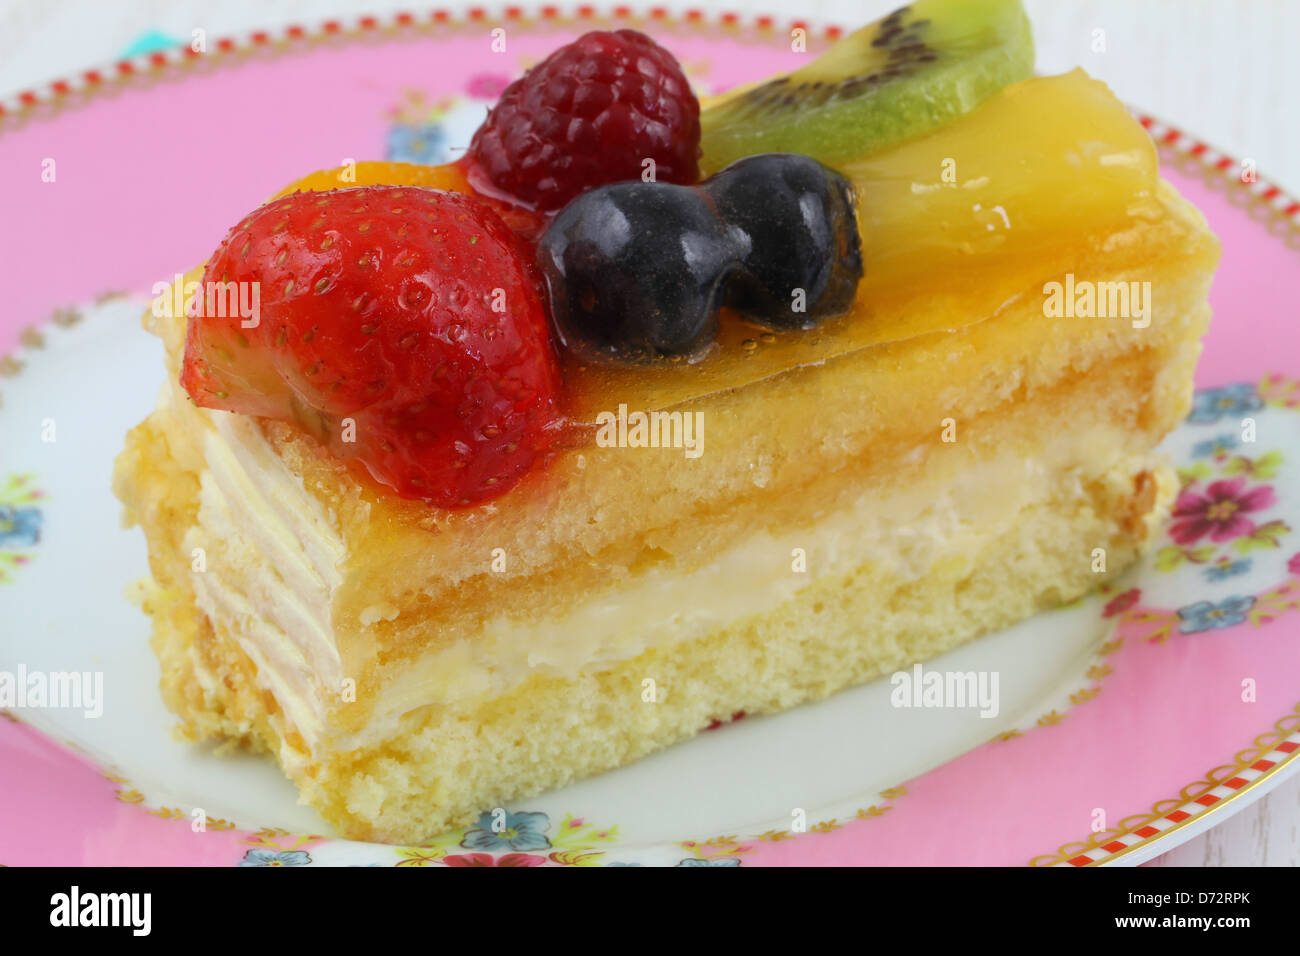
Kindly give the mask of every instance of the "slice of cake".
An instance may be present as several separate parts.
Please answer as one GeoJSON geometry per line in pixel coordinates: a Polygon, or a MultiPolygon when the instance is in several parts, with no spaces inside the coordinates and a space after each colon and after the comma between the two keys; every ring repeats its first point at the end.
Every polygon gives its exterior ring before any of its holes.
{"type": "MultiPolygon", "coordinates": [[[[635,184],[551,157],[557,174],[530,194],[510,178],[511,129],[528,97],[506,92],[461,173],[363,167],[357,189],[293,193],[249,215],[188,283],[260,281],[257,322],[239,313],[145,317],[167,347],[167,377],[156,411],[126,437],[115,488],[148,539],[153,582],[147,597],[166,700],[189,737],[233,740],[274,754],[307,801],[348,837],[412,843],[508,801],[625,764],[737,713],[773,713],[910,665],[1082,594],[1123,570],[1153,541],[1177,484],[1153,449],[1187,412],[1218,247],[1200,215],[1159,179],[1153,144],[1106,88],[1080,73],[1036,80],[1000,73],[1024,58],[988,49],[1021,42],[1023,17],[974,45],[970,30],[925,32],[955,4],[925,0],[847,40],[900,71],[845,90],[878,97],[877,110],[851,114],[865,135],[858,153],[836,137],[833,172],[793,156],[743,161],[699,185],[678,139],[662,136],[633,157],[659,155],[674,178],[635,184]],[[975,102],[956,102],[901,132],[892,121],[933,65],[951,70],[949,46],[996,75],[975,102]],[[807,215],[797,223],[779,214],[790,196],[807,215]]],[[[658,57],[657,94],[628,93],[611,66],[602,108],[635,94],[639,111],[689,117],[694,100],[657,45],[596,33],[578,58],[606,64],[621,55],[658,57]]],[[[752,129],[763,86],[704,110],[705,172],[733,129],[752,129]]],[[[811,133],[783,120],[759,148],[815,155],[829,122],[820,115],[811,133]]],[[[564,69],[562,51],[519,83],[564,69]]],[[[823,80],[791,75],[777,85],[801,90],[823,80]]],[[[1004,19],[1008,3],[962,4],[1004,19]]],[[[329,188],[320,174],[299,188],[329,188]]]]}

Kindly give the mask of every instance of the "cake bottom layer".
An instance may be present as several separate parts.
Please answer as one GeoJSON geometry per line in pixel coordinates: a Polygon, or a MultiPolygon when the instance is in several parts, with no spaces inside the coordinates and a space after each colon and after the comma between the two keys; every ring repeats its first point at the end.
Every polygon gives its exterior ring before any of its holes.
{"type": "MultiPolygon", "coordinates": [[[[888,567],[871,561],[864,543],[864,561],[849,574],[819,579],[771,612],[735,620],[705,636],[570,678],[535,675],[506,694],[472,704],[422,707],[404,716],[394,733],[373,747],[325,754],[284,768],[310,804],[348,838],[410,844],[473,820],[485,810],[616,767],[695,734],[718,717],[779,712],[946,652],[976,637],[1077,597],[1126,568],[1155,537],[1178,484],[1171,471],[1149,454],[1123,457],[1101,473],[1057,482],[1053,493],[1026,504],[1013,521],[992,527],[956,552],[942,553],[925,576],[904,580],[888,567]],[[1096,548],[1105,548],[1105,571],[1093,570],[1096,548]]],[[[281,754],[275,697],[258,686],[256,669],[237,643],[217,633],[194,604],[187,563],[161,569],[155,554],[156,583],[144,601],[154,620],[154,646],[163,667],[162,692],[190,738],[216,737],[281,754]]]]}

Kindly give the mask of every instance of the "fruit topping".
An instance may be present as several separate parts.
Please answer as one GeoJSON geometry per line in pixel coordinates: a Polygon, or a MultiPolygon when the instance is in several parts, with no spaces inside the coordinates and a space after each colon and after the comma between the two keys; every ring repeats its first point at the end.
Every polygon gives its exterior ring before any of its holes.
{"type": "Polygon", "coordinates": [[[473,193],[463,170],[459,165],[449,164],[433,166],[415,163],[384,161],[360,161],[335,168],[316,171],[296,180],[272,197],[277,198],[301,191],[316,192],[373,185],[416,186],[465,193],[473,193]]]}
{"type": "Polygon", "coordinates": [[[538,242],[537,260],[548,287],[552,320],[564,345],[584,357],[621,363],[642,363],[661,357],[696,357],[711,344],[718,325],[718,310],[725,301],[752,322],[775,329],[807,328],[850,307],[862,269],[851,189],[840,175],[807,157],[771,154],[746,159],[697,187],[634,182],[606,186],[585,193],[564,208],[538,242]]]}
{"type": "Polygon", "coordinates": [[[260,207],[234,227],[208,262],[200,297],[189,319],[181,383],[198,405],[294,422],[339,456],[361,461],[376,480],[407,497],[422,498],[446,508],[468,505],[499,495],[513,485],[545,450],[557,411],[560,375],[533,269],[521,242],[495,214],[470,196],[422,188],[376,186],[289,195],[260,207]],[[260,306],[251,319],[221,306],[224,290],[249,282],[260,306]]]}
{"type": "Polygon", "coordinates": [[[659,182],[689,184],[698,180],[699,138],[699,104],[673,55],[641,32],[625,30],[590,32],[556,51],[506,88],[470,143],[471,180],[477,188],[480,182],[543,210],[556,210],[585,190],[608,183],[649,178],[659,182]]]}
{"type": "Polygon", "coordinates": [[[725,280],[736,263],[736,242],[698,189],[664,183],[629,182],[602,187],[580,195],[559,214],[538,243],[538,261],[549,287],[551,311],[561,342],[579,354],[622,362],[642,362],[658,356],[690,356],[712,341],[725,280]]]}
{"type": "Polygon", "coordinates": [[[701,116],[704,169],[714,171],[743,156],[768,151],[799,152],[836,166],[922,134],[972,110],[999,89],[1032,76],[1034,55],[1031,30],[1020,0],[919,0],[841,39],[819,58],[801,69],[730,96],[705,109],[701,116]]]}
{"type": "Polygon", "coordinates": [[[863,267],[851,187],[845,178],[809,157],[776,152],[742,159],[715,175],[702,186],[724,223],[745,237],[738,264],[728,283],[727,305],[756,324],[776,329],[807,329],[827,316],[845,312],[852,303],[863,267]]]}
{"type": "Polygon", "coordinates": [[[537,213],[511,202],[476,193],[468,181],[465,160],[433,166],[414,163],[382,161],[362,161],[330,169],[317,171],[297,180],[276,194],[275,199],[301,191],[323,191],[373,185],[416,186],[475,195],[482,202],[487,205],[513,230],[525,239],[534,239],[541,230],[542,220],[537,213]]]}
{"type": "MultiPolygon", "coordinates": [[[[889,344],[973,328],[1028,289],[1094,260],[1103,250],[1134,271],[1163,258],[1185,255],[1186,230],[1167,224],[1167,198],[1161,189],[1155,143],[1106,85],[1077,71],[1060,76],[1036,78],[1011,86],[947,128],[837,169],[852,182],[865,269],[850,313],[807,332],[758,335],[746,324],[722,315],[715,349],[698,364],[590,365],[565,381],[565,417],[577,423],[595,423],[602,412],[625,402],[630,409],[671,410],[737,392],[772,376],[831,363],[869,348],[888,356],[889,344]]],[[[932,343],[923,347],[940,356],[944,350],[932,343]]]]}
{"type": "MultiPolygon", "coordinates": [[[[1095,236],[1124,231],[1122,223],[1157,215],[1158,167],[1155,144],[1106,85],[1077,70],[1064,75],[1031,79],[1003,90],[977,110],[935,133],[838,167],[855,187],[864,260],[869,264],[863,291],[877,305],[908,287],[942,274],[945,288],[954,290],[974,283],[988,291],[1012,268],[1043,259],[1049,250],[1067,243],[1076,258],[1086,259],[1095,236]]],[[[1108,249],[1129,241],[1111,237],[1108,249]]]]}

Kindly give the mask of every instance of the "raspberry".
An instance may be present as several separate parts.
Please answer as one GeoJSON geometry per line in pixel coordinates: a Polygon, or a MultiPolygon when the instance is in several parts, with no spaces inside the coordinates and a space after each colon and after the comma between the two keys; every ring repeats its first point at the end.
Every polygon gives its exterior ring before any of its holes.
{"type": "Polygon", "coordinates": [[[198,405],[293,422],[341,457],[359,460],[378,481],[406,497],[421,498],[444,507],[458,507],[492,498],[510,488],[546,450],[557,413],[560,375],[531,259],[519,240],[495,214],[471,196],[416,187],[374,186],[289,195],[260,207],[238,224],[210,259],[204,277],[204,292],[219,283],[257,284],[261,312],[251,321],[225,307],[196,309],[189,321],[181,383],[198,405]]]}
{"type": "Polygon", "coordinates": [[[556,210],[586,189],[613,182],[642,179],[646,160],[653,160],[656,181],[690,185],[699,178],[700,131],[698,102],[673,55],[642,33],[626,29],[613,32],[594,31],[559,49],[508,86],[471,141],[470,153],[479,170],[493,186],[541,210],[556,210]]]}

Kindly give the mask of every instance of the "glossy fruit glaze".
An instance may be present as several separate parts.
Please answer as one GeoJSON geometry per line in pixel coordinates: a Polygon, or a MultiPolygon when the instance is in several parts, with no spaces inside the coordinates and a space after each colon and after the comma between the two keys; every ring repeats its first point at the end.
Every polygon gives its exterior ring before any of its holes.
{"type": "MultiPolygon", "coordinates": [[[[852,351],[970,325],[990,317],[990,305],[1022,295],[1048,257],[1067,262],[1102,237],[1159,217],[1157,156],[1148,135],[1104,84],[1077,70],[1060,76],[1036,78],[1012,85],[969,114],[929,134],[841,167],[855,188],[864,273],[851,312],[809,331],[772,333],[744,322],[724,309],[715,346],[696,362],[666,362],[654,367],[599,367],[565,355],[565,403],[569,419],[579,424],[624,402],[634,409],[656,410],[735,389],[794,368],[822,363],[852,351]]],[[[356,165],[357,183],[372,181],[464,189],[465,175],[455,168],[378,163],[356,165]]],[[[289,188],[339,188],[335,173],[315,173],[289,188]]]]}
{"type": "Polygon", "coordinates": [[[724,312],[716,347],[686,371],[677,364],[648,369],[587,367],[566,356],[566,401],[571,418],[582,422],[625,401],[630,408],[659,409],[733,389],[794,368],[818,364],[852,351],[970,325],[988,319],[996,305],[1026,293],[1048,261],[1068,263],[1103,238],[1164,214],[1156,196],[1159,166],[1151,139],[1104,84],[1077,70],[1061,76],[1031,79],[1007,88],[977,110],[928,135],[840,168],[855,188],[864,273],[851,312],[809,331],[769,333],[724,312]]]}

